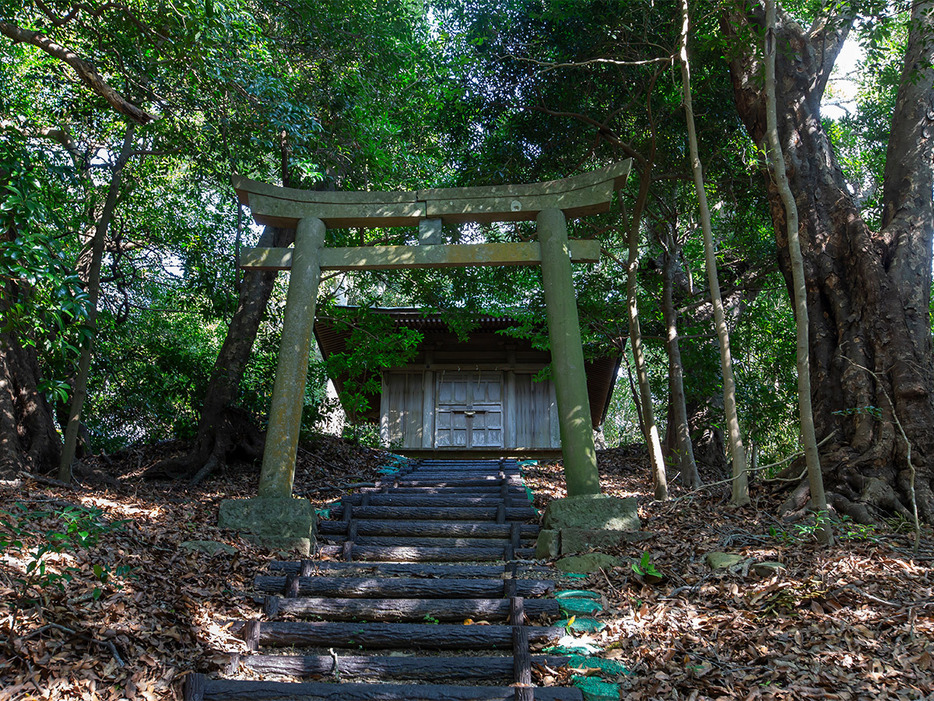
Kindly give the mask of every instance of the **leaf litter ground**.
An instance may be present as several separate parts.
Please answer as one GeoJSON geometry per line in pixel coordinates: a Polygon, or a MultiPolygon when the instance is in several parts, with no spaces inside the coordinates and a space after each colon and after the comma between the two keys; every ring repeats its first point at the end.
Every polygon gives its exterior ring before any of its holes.
{"type": "MultiPolygon", "coordinates": [[[[608,657],[625,663],[632,673],[617,680],[626,699],[934,699],[934,545],[928,528],[919,555],[913,556],[904,524],[880,524],[872,530],[842,523],[835,547],[820,549],[806,528],[774,519],[781,497],[754,483],[752,506],[732,509],[725,488],[716,487],[661,503],[652,500],[648,466],[640,448],[602,450],[599,464],[606,494],[637,497],[647,541],[619,546],[620,565],[598,572],[574,586],[601,591],[606,601],[605,630],[595,635],[608,657]],[[743,558],[733,569],[713,572],[705,562],[707,552],[730,552],[743,558]],[[651,585],[631,568],[645,553],[664,579],[651,585]],[[756,575],[755,562],[781,562],[784,568],[764,577],[756,575]]],[[[194,671],[211,673],[221,670],[230,652],[245,652],[241,642],[225,630],[224,621],[259,616],[252,598],[252,578],[282,554],[255,546],[215,524],[221,499],[254,496],[258,477],[255,468],[231,470],[190,489],[178,483],[146,483],[139,476],[174,446],[134,449],[93,464],[85,485],[73,490],[26,481],[0,486],[0,511],[14,511],[17,502],[33,512],[58,512],[70,505],[99,509],[110,523],[125,521],[119,528],[105,529],[96,543],[46,555],[48,575],[71,568],[74,579],[27,589],[29,555],[42,540],[28,533],[60,532],[63,524],[51,516],[30,523],[19,552],[6,551],[0,563],[0,701],[35,699],[180,699],[184,676],[194,671]],[[191,540],[214,540],[237,550],[212,556],[179,546],[191,540]]],[[[319,507],[349,491],[346,486],[375,481],[387,455],[324,438],[300,449],[295,490],[319,507]]],[[[565,493],[560,465],[543,463],[525,470],[539,508],[565,493]]],[[[566,672],[539,669],[539,684],[566,683],[566,672]]]]}

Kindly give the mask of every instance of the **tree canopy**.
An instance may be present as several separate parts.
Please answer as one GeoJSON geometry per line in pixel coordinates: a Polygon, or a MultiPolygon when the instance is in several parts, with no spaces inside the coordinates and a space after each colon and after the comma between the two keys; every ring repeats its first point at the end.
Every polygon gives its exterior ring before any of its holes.
{"type": "MultiPolygon", "coordinates": [[[[586,352],[630,352],[626,281],[629,234],[638,235],[638,303],[652,400],[674,450],[667,311],[676,310],[687,422],[698,462],[715,472],[725,466],[723,387],[682,103],[679,2],[640,0],[324,0],[172,0],[113,3],[31,0],[0,6],[0,161],[0,346],[0,471],[46,470],[56,463],[84,343],[95,338],[82,417],[84,451],[114,451],[132,443],[181,438],[201,446],[178,475],[225,461],[245,445],[219,435],[249,425],[261,441],[278,349],[285,281],[237,269],[238,249],[259,241],[288,245],[293,232],[254,226],[229,185],[232,172],[290,188],[390,190],[549,180],[632,157],[635,167],[612,212],[572,224],[571,237],[599,239],[602,261],[575,273],[586,352]],[[93,241],[104,222],[98,315],[91,314],[93,241]]],[[[815,423],[832,507],[866,521],[881,511],[909,512],[915,494],[923,518],[934,519],[934,445],[924,423],[934,415],[931,325],[931,3],[902,5],[785,3],[768,37],[761,5],[690,3],[689,55],[699,150],[735,367],[739,421],[752,464],[782,461],[798,450],[792,308],[784,206],[767,171],[762,58],[766,38],[777,45],[778,131],[800,220],[811,334],[810,351],[815,423]],[[845,42],[860,48],[857,74],[832,79],[833,63],[845,42]],[[820,104],[834,100],[845,106],[839,117],[827,118],[820,104]]],[[[471,315],[479,311],[516,317],[517,331],[545,344],[540,274],[536,269],[483,268],[458,271],[374,272],[333,276],[322,285],[321,310],[337,315],[336,300],[358,306],[415,306],[442,312],[455,328],[469,329],[471,315]]],[[[444,226],[445,241],[520,241],[535,238],[534,225],[444,226]]],[[[328,245],[416,244],[415,229],[329,230],[328,245]]],[[[613,443],[639,436],[627,381],[621,381],[605,433],[613,443]]],[[[325,406],[323,361],[310,358],[316,380],[306,393],[309,432],[325,406]]],[[[381,361],[375,354],[359,352],[332,361],[330,371],[350,374],[381,361]]],[[[391,333],[371,316],[358,312],[354,323],[372,337],[391,333]]],[[[804,508],[808,493],[797,490],[787,508],[804,508]]]]}

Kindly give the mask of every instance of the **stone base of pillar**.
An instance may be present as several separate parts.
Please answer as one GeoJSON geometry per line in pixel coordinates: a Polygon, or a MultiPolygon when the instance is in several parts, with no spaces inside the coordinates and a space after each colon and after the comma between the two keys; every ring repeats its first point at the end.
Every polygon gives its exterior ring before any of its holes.
{"type": "Polygon", "coordinates": [[[641,524],[637,510],[636,498],[618,498],[601,495],[580,495],[553,500],[547,507],[543,519],[543,527],[536,543],[536,557],[546,559],[569,553],[584,552],[595,549],[615,547],[623,542],[637,542],[646,538],[640,532],[641,524]]]}
{"type": "Polygon", "coordinates": [[[315,511],[308,499],[294,498],[258,498],[225,500],[220,504],[219,519],[219,526],[239,531],[246,538],[264,547],[299,551],[303,556],[310,553],[315,531],[315,511]]]}

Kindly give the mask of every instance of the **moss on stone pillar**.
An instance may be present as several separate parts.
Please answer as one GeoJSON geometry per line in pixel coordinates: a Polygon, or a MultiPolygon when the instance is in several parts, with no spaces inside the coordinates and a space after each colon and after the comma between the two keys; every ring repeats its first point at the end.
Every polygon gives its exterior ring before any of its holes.
{"type": "Polygon", "coordinates": [[[541,264],[552,360],[552,377],[556,392],[564,467],[569,496],[597,494],[600,490],[589,398],[587,388],[576,298],[573,282],[565,216],[559,209],[545,209],[538,215],[537,221],[542,260],[541,264]]]}
{"type": "Polygon", "coordinates": [[[305,390],[308,362],[320,275],[319,253],[324,243],[325,226],[320,219],[306,218],[300,221],[296,229],[295,248],[287,296],[280,347],[258,495],[265,498],[287,498],[291,496],[305,390]]]}

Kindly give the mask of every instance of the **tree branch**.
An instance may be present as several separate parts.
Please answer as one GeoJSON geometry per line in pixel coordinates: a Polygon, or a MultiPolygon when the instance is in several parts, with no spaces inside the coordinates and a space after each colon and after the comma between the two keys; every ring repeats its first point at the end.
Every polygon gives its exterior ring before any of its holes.
{"type": "Polygon", "coordinates": [[[156,31],[136,15],[128,6],[119,3],[109,2],[97,7],[92,7],[82,3],[75,3],[67,14],[62,17],[56,16],[51,8],[42,0],[36,0],[36,4],[54,26],[59,28],[65,26],[82,12],[89,16],[99,18],[111,9],[121,12],[135,25],[144,32],[155,36],[167,42],[168,37],[156,31]]]}
{"type": "Polygon", "coordinates": [[[583,67],[595,64],[607,64],[617,66],[640,66],[656,64],[671,64],[672,60],[672,56],[651,59],[632,61],[626,61],[604,58],[596,58],[578,62],[550,62],[542,61],[525,57],[520,57],[513,54],[506,54],[500,58],[510,58],[517,61],[529,63],[538,66],[551,70],[559,68],[570,68],[583,67]]]}
{"type": "Polygon", "coordinates": [[[83,155],[68,130],[63,128],[46,127],[37,129],[33,131],[25,128],[11,120],[0,120],[0,130],[7,131],[13,131],[25,137],[48,139],[57,142],[66,150],[73,160],[76,166],[79,166],[83,159],[83,155]]]}
{"type": "MultiPolygon", "coordinates": [[[[853,17],[831,15],[816,18],[807,32],[807,39],[815,53],[815,58],[818,62],[813,89],[818,96],[822,96],[836,60],[853,24],[853,17]]],[[[789,21],[786,16],[782,18],[785,22],[789,21]]]]}
{"type": "Polygon", "coordinates": [[[156,118],[130,102],[104,80],[94,67],[70,49],[59,44],[39,32],[25,29],[11,23],[0,21],[0,32],[17,43],[21,42],[33,45],[68,64],[76,73],[81,81],[93,91],[105,99],[117,112],[126,116],[140,124],[145,124],[156,118]]]}
{"type": "Polygon", "coordinates": [[[567,112],[552,110],[541,105],[533,105],[530,109],[552,116],[573,118],[586,124],[596,127],[602,137],[641,164],[646,163],[646,158],[627,143],[621,140],[612,128],[605,124],[593,118],[583,114],[574,112],[567,112]]]}

